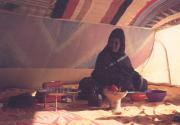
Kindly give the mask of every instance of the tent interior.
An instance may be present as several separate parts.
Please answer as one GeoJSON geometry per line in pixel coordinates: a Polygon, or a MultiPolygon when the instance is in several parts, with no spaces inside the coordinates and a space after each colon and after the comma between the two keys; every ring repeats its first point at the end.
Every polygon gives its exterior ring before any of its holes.
{"type": "Polygon", "coordinates": [[[35,1],[27,0],[0,0],[0,111],[3,115],[0,116],[0,125],[9,124],[18,124],[37,125],[50,124],[73,125],[77,124],[90,125],[107,125],[111,124],[116,125],[127,124],[131,125],[154,124],[160,125],[179,124],[178,122],[174,122],[174,116],[179,116],[180,112],[180,79],[179,75],[180,69],[180,56],[178,56],[180,45],[179,43],[180,39],[180,0],[174,0],[102,0],[33,0],[35,1]],[[113,114],[111,110],[107,108],[108,106],[106,99],[100,107],[89,107],[87,101],[77,100],[74,102],[68,103],[64,103],[59,100],[58,107],[60,107],[57,112],[49,108],[54,106],[54,102],[49,104],[50,106],[48,109],[43,107],[44,103],[36,103],[33,107],[17,109],[7,108],[3,108],[3,105],[7,103],[8,99],[13,96],[28,92],[35,96],[38,90],[42,88],[43,83],[54,81],[59,81],[63,83],[74,83],[70,87],[78,88],[79,83],[83,78],[91,76],[99,52],[106,46],[109,35],[115,28],[122,28],[125,34],[126,44],[125,50],[130,59],[132,64],[136,71],[148,81],[148,89],[159,89],[167,92],[165,99],[160,102],[150,102],[146,100],[142,101],[133,101],[125,97],[122,101],[122,110],[120,114],[113,114]]]}

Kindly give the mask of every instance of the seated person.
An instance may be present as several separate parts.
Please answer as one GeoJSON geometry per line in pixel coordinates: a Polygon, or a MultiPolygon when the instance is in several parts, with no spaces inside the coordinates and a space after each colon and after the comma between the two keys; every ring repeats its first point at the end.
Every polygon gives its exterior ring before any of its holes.
{"type": "Polygon", "coordinates": [[[107,45],[105,47],[99,54],[96,61],[95,68],[91,74],[92,78],[96,80],[98,84],[101,93],[102,93],[104,88],[108,86],[110,86],[114,84],[123,91],[143,91],[147,90],[147,81],[140,76],[138,72],[135,71],[128,56],[126,55],[125,50],[125,36],[123,30],[119,28],[117,28],[112,31],[109,37],[107,45]]]}

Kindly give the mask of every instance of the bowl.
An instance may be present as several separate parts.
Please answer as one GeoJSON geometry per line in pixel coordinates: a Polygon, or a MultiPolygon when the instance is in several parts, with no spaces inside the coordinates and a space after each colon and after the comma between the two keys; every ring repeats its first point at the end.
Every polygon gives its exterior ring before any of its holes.
{"type": "Polygon", "coordinates": [[[163,100],[167,94],[167,92],[162,90],[148,90],[146,93],[146,95],[149,101],[154,102],[158,102],[163,101],[163,100]]]}
{"type": "Polygon", "coordinates": [[[129,96],[132,101],[144,101],[147,97],[146,98],[146,93],[142,92],[132,92],[134,93],[129,93],[129,96]]]}

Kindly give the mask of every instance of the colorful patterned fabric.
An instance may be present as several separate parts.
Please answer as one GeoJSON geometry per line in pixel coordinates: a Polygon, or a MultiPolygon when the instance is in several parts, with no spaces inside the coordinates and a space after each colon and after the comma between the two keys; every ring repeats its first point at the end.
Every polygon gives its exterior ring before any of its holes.
{"type": "MultiPolygon", "coordinates": [[[[98,54],[104,47],[107,43],[107,40],[112,30],[118,27],[107,25],[93,24],[68,21],[54,19],[42,18],[30,16],[23,16],[4,13],[0,14],[0,31],[1,35],[0,58],[0,67],[13,68],[53,68],[93,68],[98,54]],[[13,24],[11,21],[13,18],[13,24]]],[[[134,66],[136,67],[142,64],[150,55],[154,40],[154,31],[150,29],[146,29],[134,27],[122,27],[125,33],[126,39],[126,52],[130,57],[134,66]]]]}
{"type": "MultiPolygon", "coordinates": [[[[12,12],[19,13],[25,15],[32,15],[49,17],[65,19],[76,20],[84,22],[99,23],[103,23],[117,25],[129,25],[130,22],[135,19],[140,15],[142,8],[144,10],[148,8],[150,4],[149,4],[149,0],[145,0],[141,1],[137,0],[45,0],[47,1],[41,0],[20,0],[22,1],[16,0],[0,0],[1,4],[0,10],[2,10],[11,11],[7,9],[9,8],[4,7],[7,3],[11,3],[17,5],[17,9],[16,7],[12,12]]],[[[157,0],[150,0],[151,4],[157,0]]]]}
{"type": "MultiPolygon", "coordinates": [[[[179,0],[173,0],[169,1],[165,0],[113,0],[32,0],[0,0],[0,11],[5,11],[18,13],[24,15],[32,15],[45,17],[49,17],[61,19],[65,19],[84,22],[97,23],[102,23],[115,25],[120,26],[131,25],[144,27],[148,27],[152,28],[155,25],[160,21],[165,20],[166,17],[174,15],[179,12],[180,2],[179,0]]],[[[177,15],[176,18],[171,20],[179,19],[177,15]]],[[[159,25],[162,26],[163,24],[159,25]]]]}

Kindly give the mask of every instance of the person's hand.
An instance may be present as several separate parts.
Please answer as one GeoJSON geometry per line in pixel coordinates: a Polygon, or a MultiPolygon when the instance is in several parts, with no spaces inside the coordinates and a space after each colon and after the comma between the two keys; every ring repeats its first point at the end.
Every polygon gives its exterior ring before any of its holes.
{"type": "Polygon", "coordinates": [[[110,88],[110,91],[115,92],[117,92],[119,90],[117,86],[113,84],[110,88]]]}

